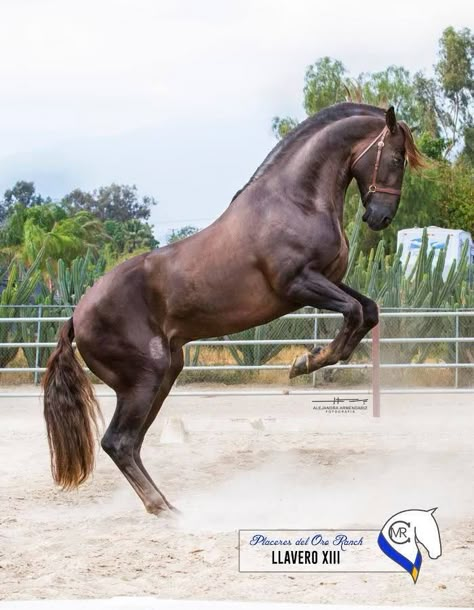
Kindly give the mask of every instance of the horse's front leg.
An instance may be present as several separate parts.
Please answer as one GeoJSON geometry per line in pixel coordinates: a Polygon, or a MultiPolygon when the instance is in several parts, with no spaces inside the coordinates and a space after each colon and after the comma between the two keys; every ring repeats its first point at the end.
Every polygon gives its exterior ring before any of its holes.
{"type": "Polygon", "coordinates": [[[352,345],[354,336],[362,329],[364,321],[363,307],[359,301],[346,291],[329,280],[320,273],[308,267],[287,285],[286,295],[290,300],[303,306],[311,306],[317,308],[322,308],[342,313],[345,318],[341,329],[333,341],[328,345],[313,353],[307,353],[295,359],[290,370],[290,379],[302,374],[307,374],[346,358],[347,346],[352,345]]]}

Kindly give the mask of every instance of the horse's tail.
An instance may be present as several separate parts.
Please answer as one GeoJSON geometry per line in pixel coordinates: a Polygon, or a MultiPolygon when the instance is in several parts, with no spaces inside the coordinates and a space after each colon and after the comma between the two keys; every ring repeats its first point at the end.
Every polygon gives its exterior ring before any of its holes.
{"type": "Polygon", "coordinates": [[[57,347],[48,360],[46,373],[43,379],[44,397],[44,413],[51,459],[51,470],[54,481],[64,489],[75,488],[87,479],[94,467],[97,430],[97,419],[102,417],[91,383],[75,356],[72,341],[74,337],[73,319],[71,317],[61,328],[57,347]]]}

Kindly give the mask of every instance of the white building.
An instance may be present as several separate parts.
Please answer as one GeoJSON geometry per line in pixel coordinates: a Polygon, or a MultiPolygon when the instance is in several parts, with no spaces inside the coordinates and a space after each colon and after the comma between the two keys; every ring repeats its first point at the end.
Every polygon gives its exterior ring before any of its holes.
{"type": "MultiPolygon", "coordinates": [[[[443,277],[445,280],[454,259],[458,262],[466,239],[470,244],[470,261],[474,264],[474,246],[470,232],[461,230],[441,228],[434,226],[426,227],[429,247],[435,250],[433,265],[435,265],[440,252],[447,248],[445,264],[443,272],[443,277]]],[[[406,273],[408,276],[416,263],[422,242],[422,237],[424,228],[411,228],[398,231],[397,238],[397,251],[402,243],[403,249],[401,258],[404,265],[410,253],[410,258],[406,273]]]]}

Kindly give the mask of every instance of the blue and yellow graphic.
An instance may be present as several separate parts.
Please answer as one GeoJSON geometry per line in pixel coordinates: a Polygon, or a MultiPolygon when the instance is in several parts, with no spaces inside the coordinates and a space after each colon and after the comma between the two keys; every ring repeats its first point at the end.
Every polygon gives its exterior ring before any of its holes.
{"type": "Polygon", "coordinates": [[[417,543],[421,543],[426,549],[431,560],[441,557],[441,540],[438,525],[433,515],[436,508],[428,510],[408,510],[400,512],[389,518],[378,535],[378,544],[383,553],[409,573],[415,584],[418,579],[422,562],[422,555],[417,543]]]}

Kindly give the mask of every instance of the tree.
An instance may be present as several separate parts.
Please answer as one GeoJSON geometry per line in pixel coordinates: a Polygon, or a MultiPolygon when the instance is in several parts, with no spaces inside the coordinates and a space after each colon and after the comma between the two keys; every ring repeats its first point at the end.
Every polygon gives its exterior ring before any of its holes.
{"type": "Polygon", "coordinates": [[[147,220],[151,212],[151,207],[157,203],[153,197],[149,196],[138,197],[137,187],[133,185],[119,185],[114,183],[108,186],[104,186],[91,192],[86,192],[79,189],[74,190],[63,198],[62,203],[70,213],[85,211],[90,213],[103,222],[109,220],[123,222],[134,220],[147,220]]]}
{"type": "Polygon", "coordinates": [[[159,243],[154,237],[152,227],[146,223],[139,220],[131,220],[124,222],[120,222],[113,220],[109,220],[104,223],[104,227],[107,233],[111,237],[110,247],[117,255],[128,254],[140,250],[151,250],[158,247],[159,243]]]}
{"type": "MultiPolygon", "coordinates": [[[[450,27],[445,30],[440,38],[438,59],[433,78],[419,72],[412,75],[402,66],[390,66],[386,69],[375,73],[363,73],[354,78],[349,75],[341,62],[327,57],[320,59],[306,70],[303,91],[303,106],[308,117],[325,106],[346,100],[367,103],[382,107],[392,104],[396,107],[397,117],[416,129],[417,144],[424,154],[433,160],[430,167],[421,174],[406,172],[400,208],[392,224],[379,234],[362,229],[359,242],[363,250],[368,252],[382,237],[392,251],[395,247],[397,231],[402,228],[435,224],[473,231],[474,139],[473,96],[474,71],[473,67],[474,39],[469,28],[457,31],[450,27]]],[[[350,228],[361,201],[353,183],[348,189],[344,215],[345,228],[350,228]]],[[[273,132],[281,139],[299,123],[292,117],[275,117],[272,122],[273,132]]]]}
{"type": "Polygon", "coordinates": [[[0,222],[3,222],[8,215],[15,206],[19,205],[26,208],[42,204],[46,202],[51,202],[50,198],[45,199],[40,195],[36,193],[34,182],[25,181],[17,181],[13,187],[5,191],[3,200],[0,205],[0,222]]]}
{"type": "MultiPolygon", "coordinates": [[[[320,59],[308,67],[305,74],[304,97],[303,105],[307,115],[310,116],[325,107],[344,100],[346,94],[344,77],[346,73],[346,69],[343,64],[339,61],[326,56],[320,59]]],[[[289,117],[273,117],[272,126],[273,131],[277,137],[282,138],[299,123],[296,119],[289,117]]]]}
{"type": "MultiPolygon", "coordinates": [[[[362,101],[369,104],[387,107],[392,104],[396,111],[397,117],[405,121],[410,125],[416,124],[420,118],[420,111],[415,94],[415,87],[410,72],[403,67],[392,65],[382,71],[374,73],[362,73],[357,79],[354,87],[358,90],[362,101]]],[[[348,87],[350,92],[352,87],[348,87]]]]}
{"type": "Polygon", "coordinates": [[[179,229],[172,229],[170,233],[168,234],[167,239],[167,243],[170,244],[179,241],[192,235],[198,232],[200,229],[194,226],[187,225],[179,229]]]}
{"type": "Polygon", "coordinates": [[[441,211],[443,225],[446,226],[469,231],[474,236],[474,167],[463,160],[459,159],[456,163],[452,164],[446,163],[440,165],[439,172],[437,177],[439,190],[439,195],[438,200],[441,211]]]}
{"type": "Polygon", "coordinates": [[[306,72],[304,90],[304,108],[308,116],[320,111],[323,108],[345,99],[345,81],[346,69],[341,61],[332,59],[326,56],[309,66],[306,72]]]}
{"type": "Polygon", "coordinates": [[[465,127],[464,134],[464,148],[461,155],[462,160],[467,163],[474,167],[474,126],[469,125],[465,127]]]}
{"type": "Polygon", "coordinates": [[[75,257],[85,255],[89,248],[94,252],[98,252],[108,238],[101,222],[89,213],[82,211],[69,217],[63,208],[56,204],[46,204],[26,208],[18,203],[8,218],[0,237],[3,252],[13,256],[17,256],[27,264],[31,264],[36,258],[39,251],[43,249],[45,259],[50,258],[57,260],[61,258],[66,262],[71,262],[75,257]]]}
{"type": "Polygon", "coordinates": [[[438,112],[440,121],[446,136],[450,141],[449,151],[455,148],[463,134],[465,127],[473,123],[473,115],[472,104],[474,100],[474,36],[468,27],[458,31],[451,27],[447,27],[444,31],[439,42],[439,60],[435,67],[436,74],[439,86],[444,96],[440,101],[438,112]]]}
{"type": "MultiPolygon", "coordinates": [[[[473,59],[474,55],[474,36],[468,28],[457,31],[449,26],[440,37],[438,61],[435,67],[435,75],[432,79],[419,71],[413,75],[402,66],[391,66],[380,72],[359,74],[356,78],[350,77],[340,61],[325,56],[307,68],[303,90],[303,107],[308,117],[329,105],[346,100],[362,102],[384,107],[390,104],[395,106],[398,117],[417,129],[423,152],[434,159],[446,158],[460,152],[462,140],[469,136],[469,129],[474,123],[472,106],[474,75],[473,59]]],[[[279,139],[285,136],[299,123],[294,117],[276,117],[272,121],[272,130],[279,139]]]]}

